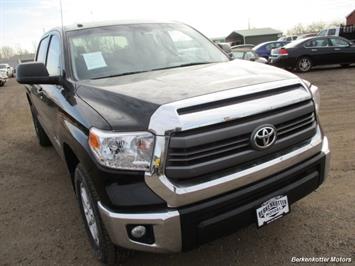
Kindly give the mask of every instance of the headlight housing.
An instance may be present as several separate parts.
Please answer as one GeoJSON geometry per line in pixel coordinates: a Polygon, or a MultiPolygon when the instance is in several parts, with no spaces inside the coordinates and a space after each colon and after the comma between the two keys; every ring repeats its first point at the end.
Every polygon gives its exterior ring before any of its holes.
{"type": "Polygon", "coordinates": [[[94,128],[91,128],[89,135],[89,145],[93,153],[100,164],[109,168],[129,170],[142,170],[144,171],[149,169],[151,164],[155,138],[154,135],[148,132],[119,132],[105,131],[94,128]]]}
{"type": "Polygon", "coordinates": [[[319,88],[316,86],[312,85],[309,81],[305,80],[303,80],[305,84],[311,93],[312,95],[313,100],[315,104],[315,108],[317,113],[319,113],[320,105],[320,95],[319,88]]]}

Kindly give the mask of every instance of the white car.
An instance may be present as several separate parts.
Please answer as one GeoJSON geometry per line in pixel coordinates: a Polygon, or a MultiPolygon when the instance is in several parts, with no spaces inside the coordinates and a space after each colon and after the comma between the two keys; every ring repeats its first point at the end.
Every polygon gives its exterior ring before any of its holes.
{"type": "Polygon", "coordinates": [[[5,73],[7,76],[8,77],[14,77],[14,71],[13,67],[12,67],[8,64],[0,64],[0,71],[1,73],[5,73]]]}
{"type": "Polygon", "coordinates": [[[0,71],[0,87],[4,86],[7,81],[8,77],[6,76],[8,75],[0,71]]]}

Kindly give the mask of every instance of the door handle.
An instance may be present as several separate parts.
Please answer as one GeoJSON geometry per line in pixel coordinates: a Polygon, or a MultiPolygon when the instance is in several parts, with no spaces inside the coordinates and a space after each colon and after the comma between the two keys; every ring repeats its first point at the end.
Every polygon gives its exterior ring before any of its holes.
{"type": "Polygon", "coordinates": [[[40,99],[43,100],[45,93],[42,87],[40,87],[37,89],[37,93],[40,99]]]}
{"type": "Polygon", "coordinates": [[[334,48],[335,51],[340,51],[342,49],[338,48],[334,48]]]}
{"type": "Polygon", "coordinates": [[[317,49],[311,49],[311,51],[315,52],[319,50],[317,49]]]}

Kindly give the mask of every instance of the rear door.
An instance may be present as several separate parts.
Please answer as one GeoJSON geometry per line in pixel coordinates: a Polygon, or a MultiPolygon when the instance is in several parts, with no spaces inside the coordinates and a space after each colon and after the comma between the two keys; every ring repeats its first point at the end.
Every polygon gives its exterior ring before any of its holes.
{"type": "Polygon", "coordinates": [[[304,45],[307,51],[307,53],[311,58],[313,65],[321,65],[332,64],[333,60],[332,55],[333,49],[330,45],[329,39],[326,37],[323,37],[319,38],[314,38],[306,42],[304,45]]]}
{"type": "Polygon", "coordinates": [[[351,47],[351,44],[347,41],[341,38],[335,37],[331,37],[330,40],[333,50],[334,63],[337,64],[347,63],[351,63],[355,62],[355,47],[351,47]]]}

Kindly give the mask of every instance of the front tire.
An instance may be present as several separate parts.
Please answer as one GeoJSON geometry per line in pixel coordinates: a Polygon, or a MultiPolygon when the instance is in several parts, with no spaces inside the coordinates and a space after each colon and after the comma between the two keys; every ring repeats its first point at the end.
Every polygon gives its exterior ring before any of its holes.
{"type": "Polygon", "coordinates": [[[112,265],[123,262],[130,254],[130,251],[116,247],[111,241],[101,219],[97,205],[99,198],[94,186],[88,174],[83,167],[79,164],[76,169],[74,179],[75,189],[82,217],[90,243],[98,260],[105,264],[112,265]]]}
{"type": "Polygon", "coordinates": [[[310,58],[308,57],[302,57],[298,59],[297,63],[296,68],[298,72],[304,72],[302,73],[310,71],[312,67],[312,62],[310,58]]]}

